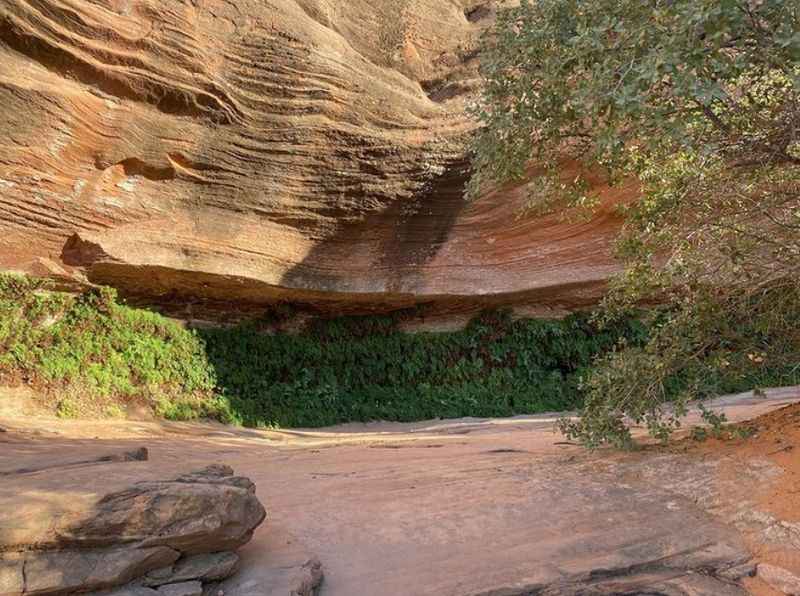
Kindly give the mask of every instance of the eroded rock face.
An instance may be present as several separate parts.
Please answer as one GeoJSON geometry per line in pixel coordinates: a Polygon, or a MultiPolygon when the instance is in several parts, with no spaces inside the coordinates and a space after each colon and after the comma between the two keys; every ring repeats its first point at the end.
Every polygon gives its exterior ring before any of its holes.
{"type": "Polygon", "coordinates": [[[90,281],[114,285],[133,299],[170,306],[189,317],[196,310],[257,310],[282,299],[338,310],[388,309],[432,301],[446,310],[468,309],[485,304],[531,303],[543,309],[567,309],[593,302],[615,265],[607,248],[619,223],[609,207],[633,190],[606,191],[601,180],[593,180],[608,208],[590,222],[568,223],[558,216],[540,218],[524,216],[525,186],[497,189],[470,204],[464,201],[461,188],[468,174],[464,141],[474,126],[464,109],[477,86],[477,41],[503,0],[218,0],[159,2],[152,0],[7,0],[0,4],[0,134],[0,267],[58,276],[84,272],[90,281]]]}
{"type": "Polygon", "coordinates": [[[239,556],[233,552],[218,552],[216,553],[195,555],[186,557],[174,566],[162,568],[146,576],[142,583],[147,586],[156,587],[173,583],[197,580],[205,582],[218,581],[226,579],[234,574],[239,566],[239,556]]]}
{"type": "Polygon", "coordinates": [[[18,557],[23,571],[24,582],[20,594],[68,594],[82,591],[106,589],[132,581],[149,571],[174,563],[180,556],[179,551],[166,547],[155,547],[151,548],[120,548],[89,550],[60,550],[40,552],[30,552],[18,557]]]}
{"type": "Polygon", "coordinates": [[[141,482],[126,490],[107,495],[98,503],[94,515],[84,522],[60,531],[58,541],[67,545],[98,546],[119,543],[136,543],[143,547],[166,546],[187,554],[193,554],[234,550],[250,540],[253,530],[266,518],[264,508],[255,496],[255,487],[248,479],[232,476],[230,470],[210,468],[203,473],[166,482],[141,482]]]}
{"type": "Polygon", "coordinates": [[[110,494],[71,515],[58,515],[26,527],[15,523],[10,512],[4,515],[0,528],[0,596],[54,596],[122,588],[127,593],[151,593],[163,596],[200,596],[203,586],[229,578],[238,571],[239,557],[234,551],[247,542],[266,516],[265,510],[255,495],[255,487],[247,478],[233,476],[231,468],[217,465],[167,481],[138,483],[129,489],[110,494]],[[6,524],[17,526],[15,531],[7,532],[6,524]]]}

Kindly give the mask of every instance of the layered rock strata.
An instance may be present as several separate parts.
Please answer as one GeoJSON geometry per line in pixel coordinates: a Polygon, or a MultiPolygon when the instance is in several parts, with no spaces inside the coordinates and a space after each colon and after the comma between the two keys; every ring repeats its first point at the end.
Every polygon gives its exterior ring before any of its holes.
{"type": "Polygon", "coordinates": [[[465,109],[478,88],[477,51],[480,36],[505,0],[175,0],[6,0],[0,4],[0,174],[0,268],[114,285],[134,300],[167,307],[187,317],[199,311],[257,311],[284,300],[330,310],[385,310],[429,302],[450,312],[494,304],[532,304],[542,310],[567,310],[594,302],[615,266],[608,247],[619,224],[612,205],[634,193],[634,189],[610,190],[599,177],[590,180],[605,206],[592,221],[570,222],[560,216],[536,217],[525,213],[527,185],[491,189],[473,202],[464,201],[463,186],[469,174],[464,141],[475,126],[465,109]]]}
{"type": "MultiPolygon", "coordinates": [[[[13,512],[5,511],[0,528],[0,595],[5,596],[52,596],[113,590],[122,587],[122,593],[151,594],[155,596],[200,596],[205,585],[213,585],[234,575],[239,567],[239,557],[235,551],[250,540],[254,531],[266,517],[266,512],[256,496],[254,484],[248,478],[237,476],[226,466],[217,465],[170,480],[140,482],[127,489],[107,494],[95,503],[66,514],[11,519],[13,512]]],[[[21,471],[15,474],[45,473],[21,471]]],[[[68,500],[69,494],[58,497],[68,500]]]]}

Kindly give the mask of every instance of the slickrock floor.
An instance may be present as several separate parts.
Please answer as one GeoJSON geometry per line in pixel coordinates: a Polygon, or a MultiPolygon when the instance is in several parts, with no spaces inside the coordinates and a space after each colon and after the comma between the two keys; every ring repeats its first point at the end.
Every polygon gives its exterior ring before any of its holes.
{"type": "MultiPolygon", "coordinates": [[[[753,563],[769,562],[800,573],[800,496],[790,494],[798,489],[800,450],[800,409],[788,405],[800,401],[800,388],[769,391],[767,399],[738,395],[720,402],[730,421],[749,420],[770,411],[752,438],[700,444],[686,441],[627,454],[605,451],[590,453],[563,443],[548,416],[495,420],[466,420],[411,424],[352,425],[319,431],[265,432],[205,425],[119,421],[73,422],[0,415],[0,507],[17,506],[20,515],[58,515],[88,494],[106,492],[139,480],[167,476],[214,463],[225,463],[254,480],[270,517],[243,552],[244,572],[253,578],[313,552],[324,565],[323,596],[516,595],[543,589],[546,594],[573,594],[581,588],[601,593],[634,593],[641,588],[664,594],[746,594],[730,579],[752,569],[753,563]],[[148,447],[150,461],[92,463],[86,461],[118,450],[148,447]]],[[[759,578],[743,580],[751,594],[774,594],[759,578]]]]}

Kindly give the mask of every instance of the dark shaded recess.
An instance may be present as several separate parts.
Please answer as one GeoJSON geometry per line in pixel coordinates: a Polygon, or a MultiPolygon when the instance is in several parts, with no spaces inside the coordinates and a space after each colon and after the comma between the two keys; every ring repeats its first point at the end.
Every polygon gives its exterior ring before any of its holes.
{"type": "Polygon", "coordinates": [[[149,164],[137,158],[128,158],[118,163],[123,167],[126,176],[140,176],[153,181],[173,180],[176,176],[175,168],[170,165],[161,167],[149,164]]]}
{"type": "Polygon", "coordinates": [[[63,263],[70,266],[77,267],[88,267],[96,262],[105,260],[109,258],[103,249],[98,244],[84,240],[77,234],[73,234],[68,239],[64,245],[60,257],[63,263]]]}
{"type": "Polygon", "coordinates": [[[571,310],[586,310],[596,305],[596,297],[604,291],[605,282],[594,282],[567,284],[556,289],[549,288],[506,294],[480,295],[444,295],[401,293],[365,293],[287,288],[268,284],[250,279],[154,266],[141,266],[115,262],[96,245],[73,236],[64,247],[61,257],[66,264],[87,268],[88,279],[93,283],[114,287],[129,306],[152,308],[164,314],[178,318],[208,320],[226,325],[269,317],[276,309],[281,310],[289,305],[295,313],[327,318],[348,315],[382,314],[414,309],[420,322],[474,316],[483,310],[501,308],[513,304],[566,304],[571,310]]]}
{"type": "Polygon", "coordinates": [[[133,81],[113,76],[78,58],[63,48],[48,43],[44,40],[18,29],[9,17],[0,19],[0,42],[37,62],[49,70],[61,76],[73,78],[87,85],[98,89],[109,95],[128,100],[146,103],[167,114],[208,120],[218,124],[231,124],[233,120],[232,112],[239,116],[235,106],[223,104],[220,99],[207,91],[196,95],[167,87],[153,81],[137,78],[133,81]]]}
{"type": "Polygon", "coordinates": [[[491,16],[495,11],[489,3],[479,5],[471,9],[465,10],[465,16],[469,22],[476,23],[491,16]]]}
{"type": "Polygon", "coordinates": [[[460,96],[464,95],[470,91],[470,87],[462,81],[455,81],[449,82],[442,79],[433,79],[435,80],[422,81],[420,84],[431,101],[438,103],[443,103],[460,96]]]}
{"type": "Polygon", "coordinates": [[[349,275],[341,275],[318,269],[318,263],[332,263],[336,255],[345,263],[349,249],[361,238],[376,237],[376,230],[382,231],[373,263],[380,269],[374,273],[387,280],[384,291],[404,293],[413,291],[411,277],[436,256],[446,242],[454,225],[467,205],[464,195],[465,186],[470,174],[469,164],[466,159],[457,159],[446,164],[442,173],[429,180],[412,200],[395,199],[384,210],[366,215],[362,220],[342,224],[335,233],[315,246],[305,259],[285,274],[279,285],[286,287],[322,287],[330,291],[344,291],[352,281],[349,275]]]}
{"type": "Polygon", "coordinates": [[[466,159],[448,163],[443,173],[430,182],[419,196],[409,206],[396,202],[389,211],[390,215],[396,222],[394,236],[386,240],[381,247],[382,253],[381,265],[388,267],[420,267],[433,259],[448,239],[451,230],[466,205],[464,190],[470,174],[469,163],[466,159]]]}

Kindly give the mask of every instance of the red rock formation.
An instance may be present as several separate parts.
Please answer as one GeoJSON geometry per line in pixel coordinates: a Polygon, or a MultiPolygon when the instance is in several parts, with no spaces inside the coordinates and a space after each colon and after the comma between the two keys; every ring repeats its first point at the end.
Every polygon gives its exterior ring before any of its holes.
{"type": "MultiPolygon", "coordinates": [[[[608,248],[619,222],[608,208],[589,223],[569,223],[558,217],[524,216],[525,186],[499,189],[467,204],[461,194],[467,174],[464,141],[473,126],[464,109],[476,86],[476,41],[494,15],[496,0],[1,0],[0,21],[0,268],[25,270],[40,274],[86,276],[91,282],[112,284],[134,299],[168,305],[189,316],[193,305],[225,310],[258,308],[282,299],[341,309],[385,309],[432,301],[447,310],[472,309],[485,304],[531,304],[543,312],[573,308],[596,300],[605,278],[616,269],[608,248]]],[[[621,198],[597,185],[608,206],[621,198]]]]}

